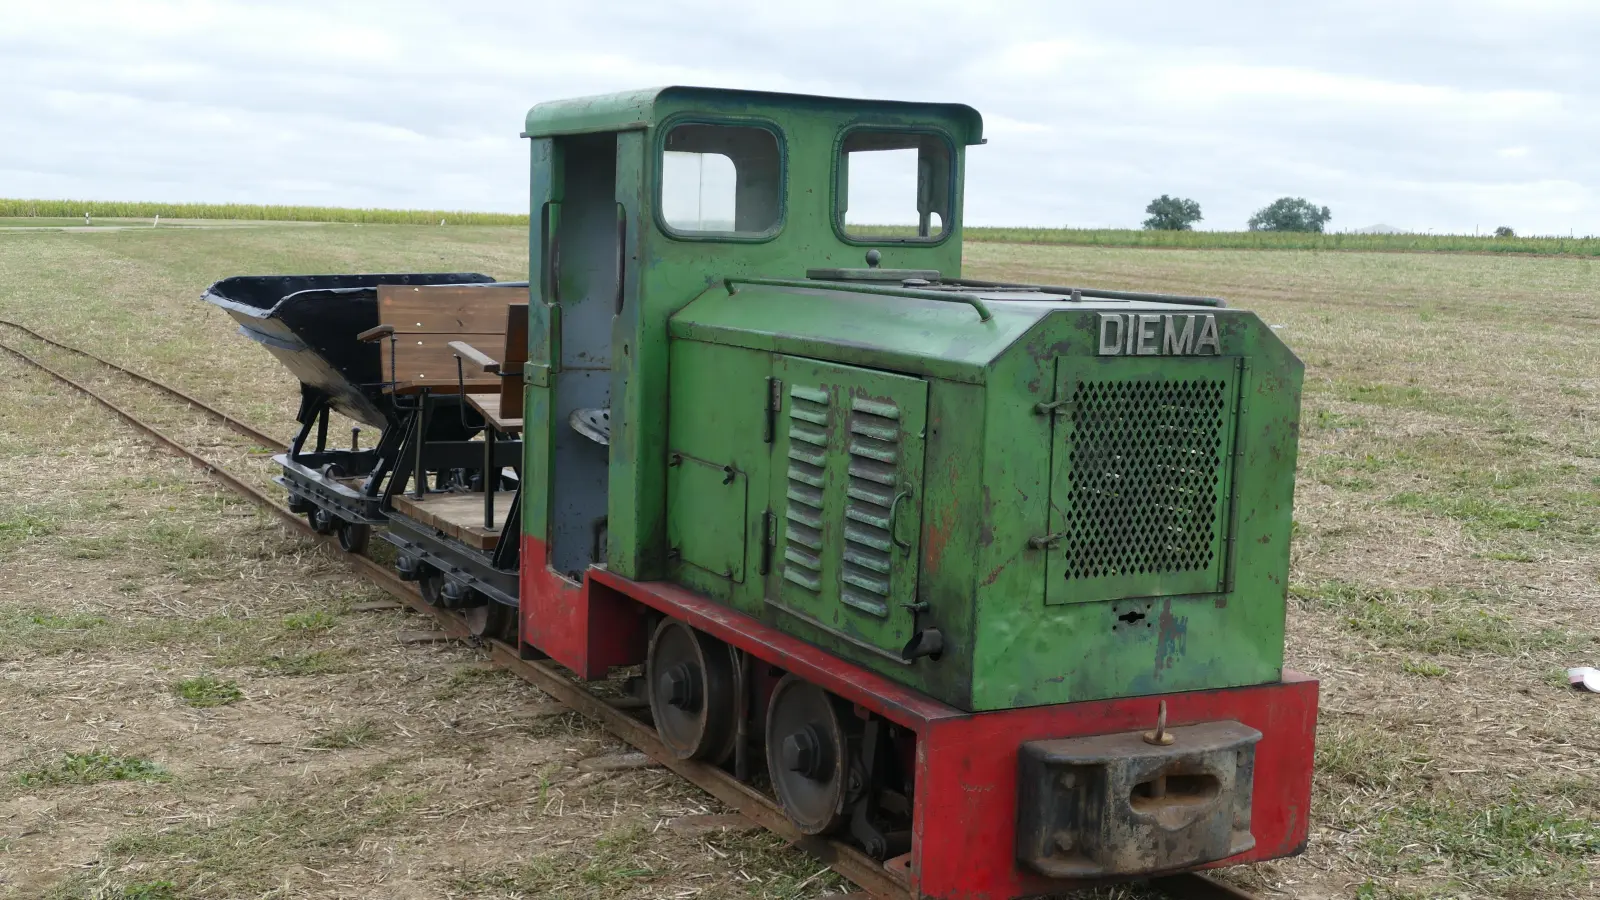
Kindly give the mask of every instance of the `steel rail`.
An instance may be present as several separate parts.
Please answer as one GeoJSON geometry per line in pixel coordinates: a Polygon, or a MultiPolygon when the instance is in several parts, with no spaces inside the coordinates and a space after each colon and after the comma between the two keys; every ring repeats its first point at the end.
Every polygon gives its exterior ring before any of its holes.
{"type": "MultiPolygon", "coordinates": [[[[777,802],[719,768],[690,760],[679,759],[662,743],[652,727],[611,704],[547,663],[523,658],[516,647],[499,640],[479,642],[456,614],[427,604],[413,584],[401,580],[392,570],[368,557],[339,550],[333,536],[316,534],[305,520],[269,496],[92,389],[2,341],[1,350],[46,373],[108,409],[135,428],[258,505],[272,512],[296,531],[321,541],[382,589],[414,611],[432,617],[448,635],[465,641],[488,644],[493,663],[533,684],[569,708],[603,725],[608,731],[718,799],[760,827],[773,832],[808,853],[873,897],[882,900],[915,900],[904,878],[848,844],[801,834],[788,819],[777,802]]],[[[1177,900],[1259,900],[1254,895],[1199,873],[1184,873],[1151,879],[1149,886],[1177,900]]],[[[174,390],[167,391],[205,410],[210,408],[174,390]]],[[[154,381],[110,363],[105,364],[146,382],[154,381]]],[[[92,355],[58,344],[66,350],[92,355]]]]}
{"type": "Polygon", "coordinates": [[[84,356],[187,403],[225,423],[231,429],[244,436],[256,440],[263,446],[279,451],[287,449],[287,445],[275,438],[260,431],[228,414],[209,405],[187,393],[157,380],[104,359],[88,351],[61,343],[43,335],[24,325],[0,318],[0,325],[18,330],[41,342],[57,348],[84,356]]]}

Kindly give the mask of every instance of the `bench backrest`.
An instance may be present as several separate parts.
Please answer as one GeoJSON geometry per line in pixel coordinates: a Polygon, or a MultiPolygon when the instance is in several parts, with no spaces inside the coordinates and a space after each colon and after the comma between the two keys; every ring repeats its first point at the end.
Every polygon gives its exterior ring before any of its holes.
{"type": "Polygon", "coordinates": [[[510,304],[507,317],[504,348],[500,370],[502,377],[500,409],[502,415],[508,418],[521,418],[523,413],[525,383],[523,373],[528,357],[528,339],[529,317],[528,302],[510,304]]]}
{"type": "MultiPolygon", "coordinates": [[[[401,393],[427,388],[436,393],[455,393],[458,389],[458,368],[456,356],[449,346],[450,341],[466,341],[476,346],[498,348],[508,345],[508,304],[528,304],[529,289],[478,285],[425,286],[383,285],[378,288],[379,324],[393,327],[393,337],[379,340],[383,379],[393,382],[390,389],[401,393]]],[[[503,386],[501,377],[465,368],[465,388],[470,393],[499,392],[503,386]]],[[[518,353],[526,359],[526,316],[523,312],[518,353]]]]}

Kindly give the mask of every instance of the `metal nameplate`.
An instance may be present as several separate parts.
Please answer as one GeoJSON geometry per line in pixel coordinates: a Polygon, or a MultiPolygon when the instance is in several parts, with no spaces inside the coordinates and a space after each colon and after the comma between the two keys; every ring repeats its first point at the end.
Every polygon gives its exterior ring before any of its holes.
{"type": "Polygon", "coordinates": [[[1215,314],[1124,314],[1102,313],[1099,317],[1098,356],[1221,355],[1221,349],[1215,314]]]}

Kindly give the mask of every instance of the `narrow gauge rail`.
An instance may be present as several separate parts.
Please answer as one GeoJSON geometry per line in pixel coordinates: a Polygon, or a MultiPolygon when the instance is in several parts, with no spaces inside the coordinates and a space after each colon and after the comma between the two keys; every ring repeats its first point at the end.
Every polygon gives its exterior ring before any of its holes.
{"type": "MultiPolygon", "coordinates": [[[[500,641],[474,639],[458,613],[427,604],[414,585],[400,580],[390,569],[364,555],[339,551],[335,537],[315,534],[307,522],[271,497],[97,391],[2,340],[0,350],[100,404],[169,451],[192,462],[230,488],[283,520],[294,531],[320,540],[340,553],[355,569],[412,610],[432,617],[442,630],[457,638],[489,647],[493,663],[533,684],[566,706],[592,720],[760,826],[775,833],[814,856],[871,897],[894,900],[911,897],[902,879],[889,868],[844,843],[800,834],[775,801],[714,766],[677,758],[661,741],[648,721],[617,707],[547,663],[521,659],[516,649],[500,641]]],[[[158,390],[274,449],[285,445],[180,390],[78,348],[50,339],[23,325],[0,318],[0,325],[16,329],[43,343],[82,356],[158,390]]],[[[1202,874],[1190,872],[1152,879],[1148,885],[1177,900],[1258,900],[1255,895],[1202,874]]]]}
{"type": "Polygon", "coordinates": [[[0,325],[17,330],[47,345],[87,358],[190,405],[200,411],[216,418],[241,435],[253,439],[268,449],[279,451],[287,449],[287,445],[271,435],[266,434],[224,412],[211,407],[188,393],[107,360],[88,351],[58,342],[16,322],[0,318],[0,325]]]}

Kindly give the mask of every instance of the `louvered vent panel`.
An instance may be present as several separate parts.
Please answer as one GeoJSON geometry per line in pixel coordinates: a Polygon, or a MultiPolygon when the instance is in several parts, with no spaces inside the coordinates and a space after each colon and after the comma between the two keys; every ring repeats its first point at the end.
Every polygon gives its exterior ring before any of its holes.
{"type": "Polygon", "coordinates": [[[1179,381],[1080,381],[1073,395],[1070,499],[1064,547],[1067,580],[1203,571],[1213,564],[1218,521],[1223,507],[1219,493],[1228,402],[1224,380],[1194,379],[1179,381]]]}
{"type": "Polygon", "coordinates": [[[841,577],[841,600],[852,607],[885,618],[891,593],[892,536],[890,519],[897,486],[897,470],[900,460],[900,409],[893,404],[853,397],[848,419],[848,476],[841,577]]]}
{"type": "Polygon", "coordinates": [[[829,393],[801,385],[790,387],[789,452],[783,578],[814,593],[821,591],[823,541],[823,496],[826,480],[828,431],[829,393]]]}

